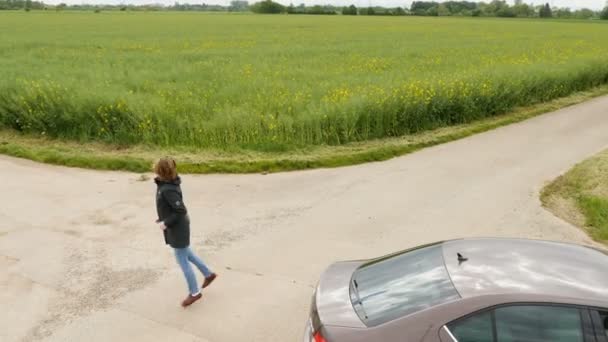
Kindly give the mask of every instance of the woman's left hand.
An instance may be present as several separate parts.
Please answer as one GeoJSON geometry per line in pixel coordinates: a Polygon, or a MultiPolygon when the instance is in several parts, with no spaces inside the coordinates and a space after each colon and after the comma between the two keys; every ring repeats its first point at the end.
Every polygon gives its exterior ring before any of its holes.
{"type": "Polygon", "coordinates": [[[168,229],[167,228],[164,222],[162,221],[158,222],[157,222],[159,226],[160,229],[164,231],[164,230],[168,229]]]}

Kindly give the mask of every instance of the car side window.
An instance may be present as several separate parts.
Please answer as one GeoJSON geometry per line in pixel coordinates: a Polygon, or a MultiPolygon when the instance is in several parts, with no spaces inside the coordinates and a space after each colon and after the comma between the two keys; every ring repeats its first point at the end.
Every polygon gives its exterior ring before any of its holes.
{"type": "Polygon", "coordinates": [[[540,342],[544,341],[561,342],[583,342],[584,337],[583,332],[580,311],[575,308],[554,306],[510,306],[498,308],[495,311],[496,330],[497,342],[540,342]]]}
{"type": "Polygon", "coordinates": [[[479,314],[456,322],[447,326],[453,336],[457,339],[458,342],[494,342],[493,333],[493,325],[491,312],[488,312],[479,314]]]}
{"type": "Polygon", "coordinates": [[[604,332],[607,338],[608,338],[608,312],[602,312],[598,313],[600,314],[602,325],[603,323],[604,332]]]}
{"type": "MultiPolygon", "coordinates": [[[[546,305],[512,305],[489,310],[451,323],[446,326],[448,330],[457,342],[584,342],[584,337],[583,327],[580,310],[576,308],[546,305]]],[[[602,317],[604,324],[608,324],[608,315],[604,313],[602,317]]]]}

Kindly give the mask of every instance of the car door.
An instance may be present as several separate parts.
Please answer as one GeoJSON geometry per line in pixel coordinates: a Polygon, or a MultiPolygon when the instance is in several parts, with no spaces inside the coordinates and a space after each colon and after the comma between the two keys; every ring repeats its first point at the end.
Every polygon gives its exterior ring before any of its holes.
{"type": "Polygon", "coordinates": [[[596,342],[593,321],[589,310],[583,307],[564,305],[542,304],[529,304],[512,304],[493,307],[456,320],[444,326],[440,332],[441,342],[582,342],[596,342]]]}

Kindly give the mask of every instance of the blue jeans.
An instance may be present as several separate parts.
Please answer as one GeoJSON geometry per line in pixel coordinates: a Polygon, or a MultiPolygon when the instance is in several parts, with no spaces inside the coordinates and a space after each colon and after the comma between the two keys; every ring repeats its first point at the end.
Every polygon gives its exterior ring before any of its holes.
{"type": "Polygon", "coordinates": [[[200,292],[197,282],[196,277],[190,265],[190,263],[194,264],[198,268],[202,274],[206,277],[210,276],[212,273],[199,257],[194,254],[189,246],[185,248],[174,248],[175,254],[177,261],[183,272],[187,282],[189,290],[191,295],[194,295],[200,292]]]}

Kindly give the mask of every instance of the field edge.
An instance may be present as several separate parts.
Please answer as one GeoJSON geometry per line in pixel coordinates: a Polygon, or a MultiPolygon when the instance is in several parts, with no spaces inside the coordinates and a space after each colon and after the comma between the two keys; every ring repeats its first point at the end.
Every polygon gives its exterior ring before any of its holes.
{"type": "Polygon", "coordinates": [[[153,162],[158,156],[171,155],[178,160],[180,172],[194,174],[223,173],[255,173],[278,172],[323,168],[333,168],[386,160],[417,151],[424,148],[456,140],[514,123],[520,122],[533,117],[584,102],[593,98],[608,94],[608,84],[584,91],[547,102],[516,109],[510,113],[473,122],[468,124],[442,128],[417,134],[394,138],[390,138],[340,146],[324,146],[312,148],[303,151],[268,153],[253,153],[249,151],[199,151],[175,149],[164,149],[148,146],[138,146],[126,148],[97,144],[82,144],[21,135],[10,130],[0,130],[0,154],[48,164],[89,169],[123,171],[142,173],[149,172],[153,162]]]}

